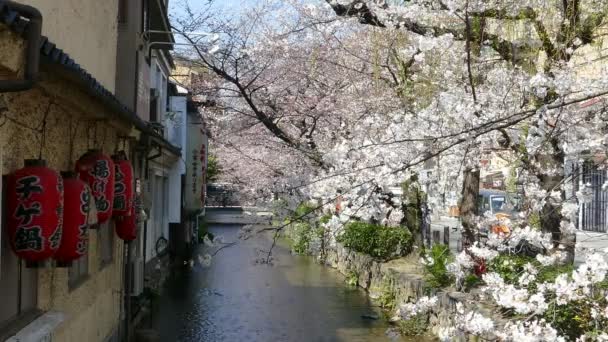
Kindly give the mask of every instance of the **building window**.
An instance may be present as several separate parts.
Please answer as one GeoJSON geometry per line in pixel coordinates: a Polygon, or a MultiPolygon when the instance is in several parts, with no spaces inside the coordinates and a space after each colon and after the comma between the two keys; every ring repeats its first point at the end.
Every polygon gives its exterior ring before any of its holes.
{"type": "Polygon", "coordinates": [[[98,229],[98,239],[99,247],[100,263],[100,267],[102,268],[107,265],[112,263],[114,255],[114,223],[112,220],[100,225],[98,229]]]}
{"type": "Polygon", "coordinates": [[[119,24],[123,24],[127,23],[128,13],[128,0],[119,0],[118,7],[118,22],[119,24]]]}
{"type": "MultiPolygon", "coordinates": [[[[37,277],[37,270],[34,268],[25,268],[25,262],[21,260],[13,253],[7,235],[6,237],[5,220],[6,216],[0,210],[0,247],[0,304],[0,340],[4,340],[9,336],[15,333],[29,323],[38,315],[37,304],[37,290],[38,286],[37,277]]],[[[0,196],[0,208],[2,208],[2,203],[6,203],[5,191],[2,191],[2,196],[0,196]]],[[[0,187],[5,184],[6,178],[0,183],[0,187]]]]}
{"type": "Polygon", "coordinates": [[[89,269],[88,265],[89,259],[88,249],[86,254],[77,260],[72,262],[72,266],[68,270],[68,286],[70,290],[77,288],[80,284],[84,283],[88,277],[89,273],[89,269]]]}

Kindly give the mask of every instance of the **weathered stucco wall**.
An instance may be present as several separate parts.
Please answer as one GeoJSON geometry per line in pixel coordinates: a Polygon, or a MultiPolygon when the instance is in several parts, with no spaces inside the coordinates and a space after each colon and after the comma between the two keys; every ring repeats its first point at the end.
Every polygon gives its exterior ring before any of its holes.
{"type": "MultiPolygon", "coordinates": [[[[106,121],[99,121],[98,115],[104,111],[90,103],[87,111],[78,106],[78,102],[87,103],[87,97],[76,98],[79,94],[66,85],[62,89],[73,97],[69,100],[47,93],[41,88],[22,93],[12,94],[0,94],[0,106],[5,105],[8,109],[5,114],[9,120],[0,120],[0,147],[3,159],[2,174],[7,174],[21,167],[25,158],[36,158],[40,151],[40,143],[41,135],[29,128],[39,128],[46,114],[47,126],[42,155],[51,168],[58,170],[70,170],[74,168],[74,161],[90,147],[101,146],[106,153],[111,153],[120,142],[118,136],[121,130],[106,121]],[[98,132],[95,139],[95,126],[98,132]]],[[[100,261],[99,231],[89,230],[89,275],[87,280],[71,291],[68,286],[68,269],[48,266],[38,271],[38,307],[44,311],[59,311],[65,314],[66,319],[53,334],[53,341],[102,341],[115,330],[119,322],[121,304],[122,270],[122,241],[115,236],[113,262],[102,267],[100,261]]],[[[53,87],[60,87],[60,80],[54,80],[53,87]]]]}
{"type": "MultiPolygon", "coordinates": [[[[6,175],[23,166],[23,159],[37,158],[40,153],[51,168],[60,171],[74,169],[74,162],[90,148],[100,148],[110,155],[117,147],[130,149],[129,144],[124,145],[123,137],[131,133],[131,126],[116,120],[116,114],[109,111],[73,84],[57,75],[52,66],[45,66],[40,72],[40,82],[30,91],[0,94],[0,152],[2,161],[1,174],[6,175]],[[40,132],[45,116],[46,126],[44,137],[40,132]]],[[[68,285],[68,269],[47,266],[38,270],[38,308],[44,311],[57,311],[65,314],[65,320],[52,334],[52,341],[57,342],[103,341],[115,332],[118,326],[122,304],[123,252],[122,241],[115,236],[112,262],[105,265],[100,264],[100,239],[98,230],[89,230],[89,252],[88,277],[77,287],[70,289],[68,285]]],[[[7,47],[1,49],[0,70],[19,70],[18,56],[21,52],[19,40],[9,34],[2,34],[3,28],[0,24],[0,47],[7,47]]],[[[65,32],[74,31],[64,27],[65,32]]]]}
{"type": "Polygon", "coordinates": [[[42,33],[62,49],[69,54],[84,68],[103,84],[108,89],[114,92],[115,86],[117,39],[117,26],[118,0],[19,0],[20,3],[28,4],[38,9],[43,14],[43,22],[42,33]]]}

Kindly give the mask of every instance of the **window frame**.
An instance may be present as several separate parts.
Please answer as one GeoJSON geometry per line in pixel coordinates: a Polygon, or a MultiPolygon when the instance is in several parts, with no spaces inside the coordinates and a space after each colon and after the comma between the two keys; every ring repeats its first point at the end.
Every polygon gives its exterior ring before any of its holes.
{"type": "MultiPolygon", "coordinates": [[[[3,289],[5,281],[14,282],[14,293],[10,293],[15,296],[14,311],[10,311],[11,316],[4,318],[0,322],[0,340],[4,340],[15,334],[41,315],[42,311],[38,307],[38,274],[37,269],[26,268],[25,263],[14,254],[6,237],[6,217],[5,213],[6,193],[2,185],[6,183],[6,176],[1,176],[0,179],[0,282],[0,289],[3,289]],[[3,263],[16,262],[16,272],[7,273],[3,263]],[[24,285],[28,278],[34,282],[29,284],[29,290],[24,285]],[[24,294],[30,296],[29,299],[24,301],[24,294]],[[30,273],[24,276],[24,272],[30,273]]],[[[1,150],[0,151],[0,170],[2,166],[1,150]]],[[[4,303],[3,308],[10,304],[4,303]]]]}

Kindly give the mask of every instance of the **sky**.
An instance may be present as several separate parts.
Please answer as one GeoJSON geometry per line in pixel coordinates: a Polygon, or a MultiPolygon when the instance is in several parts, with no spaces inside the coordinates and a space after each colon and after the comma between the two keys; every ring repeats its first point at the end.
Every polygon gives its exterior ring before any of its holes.
{"type": "MultiPolygon", "coordinates": [[[[254,6],[262,0],[215,0],[212,7],[220,11],[238,12],[238,11],[249,7],[254,6]]],[[[171,4],[172,11],[179,11],[180,3],[187,1],[192,9],[195,11],[200,10],[206,8],[206,0],[173,0],[171,4]]]]}
{"type": "Polygon", "coordinates": [[[215,0],[216,2],[214,6],[219,9],[232,10],[245,7],[254,5],[260,1],[258,0],[215,0]]]}

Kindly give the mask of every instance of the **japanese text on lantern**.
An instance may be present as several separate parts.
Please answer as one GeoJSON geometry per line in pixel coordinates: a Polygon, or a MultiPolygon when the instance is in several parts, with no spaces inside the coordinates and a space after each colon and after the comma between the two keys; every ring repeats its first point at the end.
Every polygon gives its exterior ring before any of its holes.
{"type": "Polygon", "coordinates": [[[107,160],[97,160],[94,167],[90,172],[94,178],[93,187],[93,191],[99,195],[96,199],[96,207],[98,211],[105,212],[110,209],[110,202],[106,199],[105,195],[105,191],[108,184],[108,179],[110,175],[109,164],[107,160]]]}
{"type": "MultiPolygon", "coordinates": [[[[42,229],[39,225],[33,224],[35,218],[43,215],[42,210],[41,203],[33,199],[35,194],[42,194],[44,189],[39,177],[34,175],[30,175],[17,179],[17,185],[15,189],[17,196],[17,206],[13,216],[18,222],[15,234],[15,247],[16,251],[34,251],[41,252],[44,248],[44,238],[42,233],[42,229]]],[[[49,239],[52,249],[58,248],[61,236],[61,230],[57,229],[49,239]]]]}
{"type": "MultiPolygon", "coordinates": [[[[83,225],[79,225],[79,231],[77,247],[77,254],[83,255],[87,253],[88,237],[87,233],[88,225],[86,219],[83,225]]],[[[90,200],[90,195],[91,197],[87,186],[87,190],[82,192],[80,198],[80,210],[83,215],[88,215],[90,210],[89,204],[90,200]]]]}
{"type": "Polygon", "coordinates": [[[192,193],[196,195],[197,189],[197,184],[198,176],[197,172],[198,166],[198,150],[194,149],[192,151],[192,175],[191,173],[192,181],[192,193]]]}
{"type": "Polygon", "coordinates": [[[205,190],[206,162],[206,147],[204,143],[201,146],[200,154],[201,168],[201,192],[200,197],[201,205],[203,205],[204,207],[205,199],[205,190]]]}
{"type": "Polygon", "coordinates": [[[121,169],[117,164],[115,168],[115,186],[114,209],[117,210],[126,210],[127,208],[126,190],[125,177],[121,169]]]}

